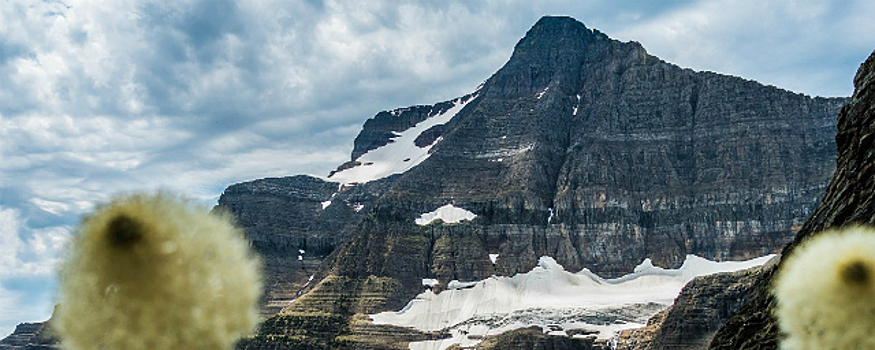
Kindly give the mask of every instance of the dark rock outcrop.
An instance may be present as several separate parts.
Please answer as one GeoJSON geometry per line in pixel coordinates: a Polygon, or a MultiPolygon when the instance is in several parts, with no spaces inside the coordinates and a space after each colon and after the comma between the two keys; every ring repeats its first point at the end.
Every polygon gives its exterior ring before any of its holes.
{"type": "Polygon", "coordinates": [[[685,286],[672,306],[651,318],[646,327],[640,329],[625,331],[621,334],[617,348],[619,350],[659,350],[664,349],[685,350],[706,349],[717,331],[728,319],[736,314],[748,299],[751,286],[756,282],[763,270],[770,269],[777,261],[776,257],[766,265],[742,271],[698,277],[685,286]]]}
{"type": "Polygon", "coordinates": [[[17,326],[13,333],[0,341],[0,350],[55,350],[60,349],[57,338],[54,335],[48,322],[28,323],[22,323],[17,326]]]}
{"type": "MultiPolygon", "coordinates": [[[[784,257],[791,253],[800,242],[828,228],[856,224],[875,224],[875,146],[875,72],[875,51],[860,67],[854,79],[855,92],[849,103],[843,108],[838,116],[838,132],[835,138],[838,152],[835,174],[823,200],[792,242],[783,251],[784,257]]],[[[711,344],[710,349],[778,349],[779,331],[771,313],[776,303],[768,287],[779,267],[765,270],[751,290],[752,299],[720,329],[711,344]]]]}

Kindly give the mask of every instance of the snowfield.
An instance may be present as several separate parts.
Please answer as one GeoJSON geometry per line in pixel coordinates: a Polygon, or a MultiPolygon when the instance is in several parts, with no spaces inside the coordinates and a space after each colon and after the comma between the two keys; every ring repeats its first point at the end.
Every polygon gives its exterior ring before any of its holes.
{"type": "Polygon", "coordinates": [[[440,137],[432,144],[422,148],[415,145],[414,140],[423,132],[434,126],[445,124],[449,121],[470,102],[476,99],[476,93],[466,99],[460,98],[453,100],[454,106],[440,114],[434,115],[397,135],[386,145],[367,152],[356,159],[361,165],[340,171],[325,180],[347,184],[364,183],[383,178],[395,174],[403,173],[417,165],[429,157],[429,152],[435,144],[441,141],[440,137]]]}
{"type": "Polygon", "coordinates": [[[695,277],[721,272],[739,271],[766,263],[773,255],[740,262],[715,262],[689,254],[680,269],[665,269],[653,266],[649,259],[645,259],[631,274],[615,279],[604,279],[585,269],[577,273],[568,272],[551,257],[541,257],[538,264],[532,271],[509,277],[493,277],[477,282],[448,281],[446,290],[437,295],[428,289],[409,302],[401,311],[370,315],[374,323],[411,327],[426,331],[446,331],[454,336],[448,339],[410,343],[410,349],[445,349],[454,344],[473,346],[480,342],[483,336],[493,335],[520,328],[539,326],[546,332],[559,335],[573,329],[584,329],[597,332],[597,338],[610,339],[620,330],[643,327],[647,319],[670,305],[685,285],[695,277]]]}

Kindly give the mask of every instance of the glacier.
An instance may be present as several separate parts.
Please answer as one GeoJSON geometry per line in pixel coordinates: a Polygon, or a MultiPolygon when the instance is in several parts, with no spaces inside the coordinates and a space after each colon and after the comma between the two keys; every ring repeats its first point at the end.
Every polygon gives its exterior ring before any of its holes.
{"type": "Polygon", "coordinates": [[[643,327],[647,319],[670,305],[687,283],[696,277],[715,273],[738,271],[764,264],[776,255],[769,255],[745,261],[714,262],[694,255],[687,255],[684,264],[678,269],[666,269],[655,266],[646,258],[632,273],[615,279],[604,279],[586,269],[576,273],[568,272],[551,257],[545,256],[540,258],[537,266],[529,272],[509,277],[494,276],[477,282],[448,281],[448,289],[436,294],[431,289],[435,284],[431,279],[429,288],[409,302],[401,311],[379,313],[370,316],[374,323],[410,327],[425,331],[438,331],[450,333],[452,338],[411,343],[409,348],[418,350],[443,349],[453,345],[472,346],[480,342],[484,336],[494,335],[520,328],[539,326],[547,333],[565,335],[568,330],[583,329],[596,333],[599,339],[609,339],[622,330],[643,327]]]}

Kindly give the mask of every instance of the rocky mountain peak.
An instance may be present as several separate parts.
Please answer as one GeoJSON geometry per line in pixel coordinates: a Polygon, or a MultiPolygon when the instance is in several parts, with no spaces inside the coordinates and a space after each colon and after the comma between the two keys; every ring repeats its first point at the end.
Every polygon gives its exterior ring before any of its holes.
{"type": "Polygon", "coordinates": [[[622,71],[629,65],[610,61],[633,59],[637,62],[642,62],[647,56],[645,50],[637,42],[623,43],[612,39],[597,30],[587,28],[584,24],[570,17],[542,17],[516,45],[513,53],[506,65],[487,82],[486,87],[500,88],[500,94],[515,96],[536,93],[549,86],[555,90],[573,93],[579,89],[581,81],[581,70],[587,62],[594,63],[598,62],[605,70],[622,71]]]}
{"type": "Polygon", "coordinates": [[[533,27],[529,29],[524,37],[516,45],[515,50],[520,53],[534,51],[531,49],[542,49],[546,46],[551,46],[557,48],[567,48],[567,44],[574,43],[585,42],[599,39],[604,40],[610,40],[607,36],[597,31],[592,30],[588,28],[582,23],[570,17],[560,16],[544,16],[535,23],[533,27]]]}

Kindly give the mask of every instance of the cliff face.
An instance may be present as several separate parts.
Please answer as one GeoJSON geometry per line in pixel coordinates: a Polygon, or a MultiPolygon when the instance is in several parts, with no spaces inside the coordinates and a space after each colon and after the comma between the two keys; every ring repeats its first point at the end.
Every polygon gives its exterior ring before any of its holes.
{"type": "MultiPolygon", "coordinates": [[[[783,256],[789,254],[800,242],[828,228],[854,224],[875,224],[875,149],[873,145],[875,129],[875,51],[860,67],[854,79],[855,91],[853,97],[838,115],[838,132],[835,138],[838,152],[835,174],[823,200],[792,242],[783,251],[783,256]]],[[[775,321],[771,316],[775,301],[768,289],[777,268],[773,268],[763,272],[750,292],[755,296],[742,309],[740,313],[729,320],[719,331],[711,344],[711,349],[778,349],[778,329],[775,321]]]]}
{"type": "Polygon", "coordinates": [[[264,264],[265,289],[263,314],[272,316],[302,292],[319,271],[320,264],[350,233],[355,226],[372,206],[375,199],[382,195],[393,179],[389,178],[354,187],[344,187],[309,176],[295,176],[283,178],[271,178],[233,185],[227,188],[218,201],[219,207],[234,214],[239,225],[263,260],[264,264]]]}
{"type": "MultiPolygon", "coordinates": [[[[621,43],[570,18],[547,17],[540,20],[517,45],[509,62],[472,94],[448,102],[381,113],[367,123],[357,140],[351,161],[338,168],[328,180],[350,184],[389,168],[405,170],[385,180],[362,211],[344,216],[342,230],[286,229],[284,224],[274,225],[288,235],[333,236],[335,245],[349,235],[323,264],[325,277],[277,318],[311,315],[344,315],[342,325],[354,315],[399,309],[422,289],[423,278],[467,281],[531,270],[541,255],[552,256],[569,271],[586,267],[603,276],[616,276],[629,272],[646,257],[662,267],[678,267],[688,253],[716,260],[749,258],[777,251],[792,239],[818,202],[833,171],[835,115],[847,99],[813,98],[735,77],[683,69],[650,55],[636,42],[621,43]],[[473,220],[455,224],[416,225],[414,219],[448,203],[477,215],[473,220]],[[411,149],[379,153],[409,141],[411,149]],[[494,264],[488,254],[500,254],[494,264]]],[[[269,227],[275,217],[296,215],[278,201],[267,206],[277,209],[262,224],[247,226],[247,233],[271,242],[269,227]]],[[[330,186],[318,198],[306,199],[307,215],[318,214],[330,186]]],[[[227,207],[239,214],[256,196],[227,207]]],[[[277,250],[277,256],[295,256],[296,245],[277,250]]],[[[323,345],[350,337],[333,334],[321,340],[323,345]]],[[[366,183],[341,189],[335,196],[345,193],[366,183]]],[[[273,331],[260,339],[283,335],[283,331],[273,331]]],[[[272,251],[272,244],[259,249],[272,251]]]]}

